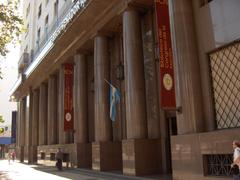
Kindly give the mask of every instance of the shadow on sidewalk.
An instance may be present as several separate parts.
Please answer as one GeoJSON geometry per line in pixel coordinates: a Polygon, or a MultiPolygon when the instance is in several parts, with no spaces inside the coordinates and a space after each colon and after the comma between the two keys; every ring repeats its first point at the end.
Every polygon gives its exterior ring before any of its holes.
{"type": "Polygon", "coordinates": [[[140,176],[137,177],[133,176],[129,176],[123,175],[120,171],[108,172],[97,171],[89,169],[69,168],[63,168],[63,171],[59,171],[54,167],[50,166],[38,165],[32,168],[44,172],[59,176],[66,178],[72,179],[74,180],[74,179],[78,180],[80,178],[73,178],[79,175],[81,175],[89,178],[86,179],[97,180],[97,179],[112,180],[157,180],[155,179],[162,180],[172,180],[172,176],[170,175],[160,175],[140,176]]]}

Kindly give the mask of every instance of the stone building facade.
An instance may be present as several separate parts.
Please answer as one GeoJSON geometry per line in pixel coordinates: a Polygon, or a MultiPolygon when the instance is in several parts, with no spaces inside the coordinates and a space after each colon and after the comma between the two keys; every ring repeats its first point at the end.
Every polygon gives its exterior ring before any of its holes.
{"type": "Polygon", "coordinates": [[[231,141],[239,138],[240,112],[240,76],[240,45],[239,41],[240,33],[239,12],[240,2],[236,0],[168,0],[174,63],[175,81],[176,109],[169,111],[161,107],[159,50],[156,19],[155,4],[154,0],[65,0],[48,1],[38,0],[35,4],[30,1],[25,1],[24,12],[32,13],[29,21],[25,18],[28,25],[30,37],[23,35],[27,38],[23,42],[19,67],[19,78],[14,87],[12,94],[18,103],[17,140],[17,157],[23,162],[53,165],[57,148],[61,147],[64,153],[64,160],[69,166],[87,168],[102,171],[109,171],[116,170],[128,175],[165,174],[172,173],[174,179],[213,179],[230,178],[231,173],[229,168],[232,150],[231,141]],[[74,129],[70,131],[64,131],[64,93],[65,81],[64,67],[66,63],[74,65],[73,94],[73,109],[74,129]],[[121,93],[120,101],[117,105],[117,113],[115,121],[110,121],[109,85],[106,80],[116,87],[121,93]]]}

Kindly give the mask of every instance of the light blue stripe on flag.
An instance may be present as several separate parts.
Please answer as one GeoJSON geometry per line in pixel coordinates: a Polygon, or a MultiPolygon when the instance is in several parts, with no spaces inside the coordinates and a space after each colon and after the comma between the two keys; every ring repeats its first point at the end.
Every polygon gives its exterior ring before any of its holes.
{"type": "Polygon", "coordinates": [[[110,85],[110,119],[113,121],[115,121],[116,115],[116,108],[117,108],[116,106],[117,104],[120,100],[120,91],[112,85],[110,85]]]}

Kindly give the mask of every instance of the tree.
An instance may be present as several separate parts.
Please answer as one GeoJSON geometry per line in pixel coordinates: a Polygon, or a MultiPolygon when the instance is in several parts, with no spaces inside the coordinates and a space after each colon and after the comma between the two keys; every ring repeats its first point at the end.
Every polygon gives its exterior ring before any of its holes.
{"type": "Polygon", "coordinates": [[[5,122],[2,115],[0,115],[0,123],[4,123],[5,122]]]}
{"type": "MultiPolygon", "coordinates": [[[[0,123],[4,123],[4,120],[2,115],[0,115],[0,123]]],[[[4,133],[4,128],[2,127],[0,127],[0,134],[4,133]]]]}
{"type": "Polygon", "coordinates": [[[22,31],[22,26],[23,22],[21,18],[20,18],[18,14],[18,10],[19,0],[5,0],[3,3],[1,0],[0,7],[0,55],[5,57],[8,51],[6,45],[10,43],[11,42],[16,43],[18,40],[19,36],[22,31]]]}

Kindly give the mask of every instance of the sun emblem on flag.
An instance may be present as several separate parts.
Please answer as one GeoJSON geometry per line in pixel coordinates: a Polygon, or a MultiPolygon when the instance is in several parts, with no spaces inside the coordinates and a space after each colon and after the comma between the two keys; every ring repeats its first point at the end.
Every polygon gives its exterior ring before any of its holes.
{"type": "Polygon", "coordinates": [[[170,74],[164,74],[163,79],[163,84],[165,89],[169,91],[172,89],[173,85],[173,80],[170,74]]]}
{"type": "Polygon", "coordinates": [[[71,113],[67,112],[65,116],[67,122],[68,120],[68,122],[71,121],[72,118],[71,113]]]}

